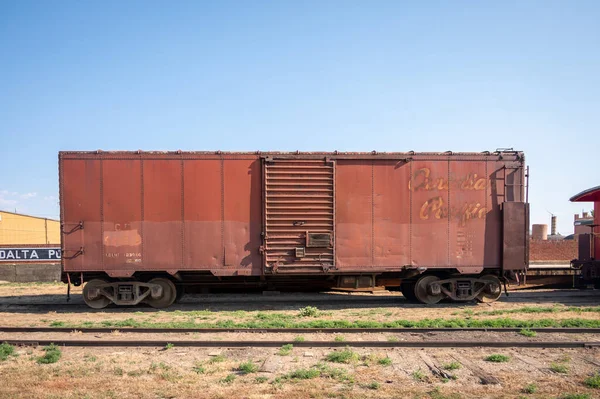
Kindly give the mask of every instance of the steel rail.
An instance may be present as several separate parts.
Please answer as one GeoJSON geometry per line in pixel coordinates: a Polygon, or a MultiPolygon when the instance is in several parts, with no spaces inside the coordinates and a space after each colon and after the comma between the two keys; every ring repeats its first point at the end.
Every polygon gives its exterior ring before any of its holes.
{"type": "MultiPolygon", "coordinates": [[[[237,301],[233,300],[203,301],[199,299],[192,302],[185,302],[172,305],[168,310],[195,310],[209,308],[214,306],[227,307],[269,305],[280,305],[294,304],[299,306],[312,305],[328,306],[333,305],[361,305],[365,306],[400,305],[415,308],[421,307],[434,308],[446,307],[451,308],[470,303],[468,302],[460,302],[444,303],[432,306],[411,302],[402,297],[397,298],[359,299],[339,299],[305,300],[301,299],[274,301],[269,300],[260,302],[256,300],[248,301],[241,300],[237,301]]],[[[599,300],[600,296],[577,296],[557,299],[550,296],[539,296],[541,297],[502,298],[497,301],[503,303],[518,303],[529,304],[536,300],[549,300],[548,302],[559,302],[565,305],[578,304],[597,305],[599,300]]],[[[0,311],[16,308],[22,308],[35,307],[39,309],[54,309],[59,308],[86,309],[91,312],[95,311],[82,302],[46,303],[34,302],[30,303],[4,302],[0,304],[0,311]]],[[[129,310],[142,310],[155,311],[155,309],[144,305],[124,306],[119,307],[111,306],[103,310],[111,311],[117,309],[125,312],[129,310]]]]}
{"type": "Polygon", "coordinates": [[[459,332],[497,332],[502,333],[519,332],[524,329],[540,333],[586,333],[595,334],[600,333],[600,328],[565,328],[561,327],[553,328],[488,328],[484,327],[452,328],[413,328],[409,327],[401,328],[146,328],[124,327],[94,327],[88,328],[66,327],[0,327],[0,332],[9,333],[71,333],[76,331],[83,333],[110,333],[117,331],[124,333],[137,333],[141,334],[156,333],[160,334],[171,333],[252,333],[256,334],[265,333],[366,333],[436,333],[459,332]]]}
{"type": "Polygon", "coordinates": [[[475,347],[506,348],[585,348],[600,347],[600,342],[564,341],[547,342],[543,341],[419,341],[400,341],[396,342],[382,341],[346,341],[342,342],[328,341],[305,341],[301,342],[287,341],[195,341],[188,340],[183,341],[152,340],[53,340],[43,339],[45,340],[5,340],[6,343],[17,346],[44,346],[52,344],[60,346],[83,347],[167,347],[165,346],[206,348],[223,347],[237,348],[258,347],[271,348],[280,347],[287,344],[292,344],[296,347],[318,347],[322,348],[337,347],[366,347],[389,348],[471,348],[475,347]]]}
{"type": "MultiPolygon", "coordinates": [[[[394,305],[400,302],[407,302],[406,298],[400,296],[396,297],[379,297],[362,299],[346,298],[318,299],[283,299],[278,301],[272,300],[249,300],[244,299],[210,300],[205,301],[199,297],[172,305],[170,309],[185,308],[192,307],[196,310],[198,306],[228,305],[237,306],[241,304],[248,305],[288,304],[308,305],[347,304],[389,304],[394,305]]],[[[55,307],[59,306],[68,307],[79,307],[91,309],[82,301],[73,301],[69,302],[56,303],[40,302],[33,302],[29,303],[15,302],[3,302],[0,307],[23,306],[50,307],[55,307]]],[[[108,309],[136,309],[143,308],[155,310],[147,305],[134,307],[130,306],[111,307],[108,309]]],[[[423,306],[422,304],[411,302],[414,306],[423,306]]]]}

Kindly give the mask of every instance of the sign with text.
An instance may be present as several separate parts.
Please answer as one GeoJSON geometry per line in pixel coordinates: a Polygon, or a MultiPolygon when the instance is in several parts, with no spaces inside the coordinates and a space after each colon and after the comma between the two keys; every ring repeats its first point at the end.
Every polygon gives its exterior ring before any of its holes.
{"type": "Polygon", "coordinates": [[[57,248],[0,248],[0,262],[39,261],[61,261],[61,250],[58,246],[57,248]]]}

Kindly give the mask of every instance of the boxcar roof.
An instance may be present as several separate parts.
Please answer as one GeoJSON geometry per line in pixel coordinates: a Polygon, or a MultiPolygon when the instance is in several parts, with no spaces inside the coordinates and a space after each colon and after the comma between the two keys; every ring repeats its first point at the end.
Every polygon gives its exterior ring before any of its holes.
{"type": "Polygon", "coordinates": [[[209,158],[218,157],[231,158],[252,156],[253,157],[268,157],[279,156],[288,158],[312,158],[327,157],[337,159],[375,159],[379,158],[388,159],[405,159],[413,157],[458,157],[475,158],[498,157],[501,159],[507,156],[512,156],[517,159],[524,159],[523,151],[515,151],[511,149],[499,149],[494,151],[472,152],[417,152],[413,151],[403,152],[382,152],[378,151],[364,152],[343,152],[339,151],[321,152],[308,152],[296,151],[292,152],[274,151],[237,152],[233,151],[143,151],[105,151],[101,150],[91,151],[59,151],[59,158],[95,158],[99,156],[108,158],[153,157],[160,157],[181,156],[185,158],[205,157],[209,158]]]}

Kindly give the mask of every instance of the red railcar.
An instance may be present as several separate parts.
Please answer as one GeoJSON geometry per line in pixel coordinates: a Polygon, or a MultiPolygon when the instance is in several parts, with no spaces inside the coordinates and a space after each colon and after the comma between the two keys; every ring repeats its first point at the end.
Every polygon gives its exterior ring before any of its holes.
{"type": "Polygon", "coordinates": [[[581,271],[578,282],[582,286],[592,286],[600,283],[600,189],[600,185],[592,188],[585,190],[571,198],[570,201],[575,202],[594,202],[594,218],[588,233],[579,234],[578,241],[578,258],[571,261],[573,267],[581,271]]]}
{"type": "Polygon", "coordinates": [[[197,283],[203,285],[229,283],[268,285],[282,281],[314,281],[345,289],[373,286],[380,281],[401,282],[404,295],[431,304],[447,297],[456,300],[494,300],[501,294],[500,280],[528,267],[528,206],[525,196],[524,154],[513,150],[479,153],[274,153],[170,152],[96,152],[60,152],[59,157],[63,263],[63,280],[78,284],[85,281],[84,297],[89,306],[100,308],[110,304],[136,304],[144,301],[157,308],[171,305],[184,284],[197,283]]]}

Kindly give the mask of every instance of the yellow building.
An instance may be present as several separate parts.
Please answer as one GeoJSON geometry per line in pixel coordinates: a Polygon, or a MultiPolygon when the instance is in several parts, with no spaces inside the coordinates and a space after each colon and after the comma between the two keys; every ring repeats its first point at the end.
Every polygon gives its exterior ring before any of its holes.
{"type": "Polygon", "coordinates": [[[0,211],[0,245],[38,244],[60,244],[60,222],[57,220],[25,215],[3,211],[0,211]]]}

